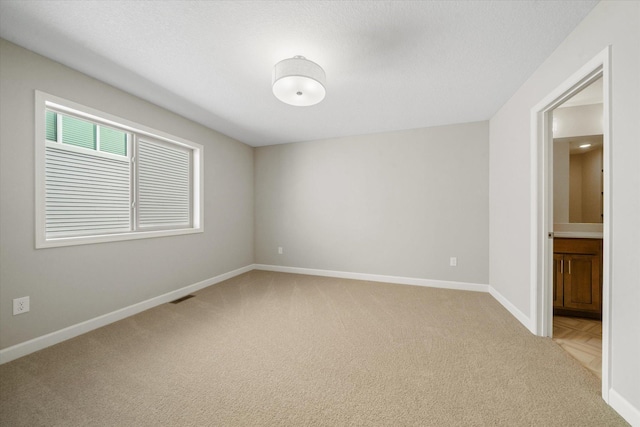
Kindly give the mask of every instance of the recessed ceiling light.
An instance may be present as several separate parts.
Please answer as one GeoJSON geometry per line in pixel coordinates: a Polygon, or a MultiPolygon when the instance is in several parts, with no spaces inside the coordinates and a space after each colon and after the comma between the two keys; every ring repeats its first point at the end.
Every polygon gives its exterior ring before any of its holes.
{"type": "Polygon", "coordinates": [[[578,147],[580,148],[587,148],[591,146],[591,144],[589,143],[585,143],[587,144],[583,144],[578,147]]]}
{"type": "Polygon", "coordinates": [[[274,67],[273,74],[272,89],[275,96],[281,101],[287,104],[295,106],[309,106],[314,105],[322,101],[326,95],[325,84],[326,76],[324,70],[317,64],[308,60],[302,56],[295,56],[292,58],[283,60],[277,63],[274,67]]]}

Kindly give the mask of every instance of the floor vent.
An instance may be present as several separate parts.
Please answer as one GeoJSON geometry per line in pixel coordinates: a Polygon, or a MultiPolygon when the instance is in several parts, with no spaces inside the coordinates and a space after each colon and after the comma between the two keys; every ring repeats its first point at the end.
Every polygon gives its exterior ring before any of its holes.
{"type": "Polygon", "coordinates": [[[186,296],[185,296],[170,302],[170,303],[175,304],[177,304],[184,301],[194,297],[194,295],[188,295],[186,296]]]}

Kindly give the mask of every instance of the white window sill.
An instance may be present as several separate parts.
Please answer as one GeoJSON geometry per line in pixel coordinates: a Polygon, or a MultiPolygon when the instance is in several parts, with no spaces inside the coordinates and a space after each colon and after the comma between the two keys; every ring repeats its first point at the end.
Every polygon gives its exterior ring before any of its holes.
{"type": "Polygon", "coordinates": [[[60,238],[43,240],[44,241],[36,241],[36,249],[45,248],[82,245],[99,243],[141,239],[193,234],[205,232],[203,226],[198,228],[193,228],[170,230],[161,230],[149,231],[131,232],[115,234],[60,238]]]}

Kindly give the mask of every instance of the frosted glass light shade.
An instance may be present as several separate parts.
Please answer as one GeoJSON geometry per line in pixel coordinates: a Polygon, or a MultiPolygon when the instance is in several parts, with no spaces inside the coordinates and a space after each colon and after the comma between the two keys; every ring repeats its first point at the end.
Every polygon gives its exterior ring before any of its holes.
{"type": "Polygon", "coordinates": [[[309,106],[314,105],[322,101],[326,94],[325,86],[326,78],[324,70],[317,64],[308,60],[302,56],[297,56],[279,62],[274,66],[273,75],[273,93],[278,99],[287,104],[295,106],[309,106]]]}

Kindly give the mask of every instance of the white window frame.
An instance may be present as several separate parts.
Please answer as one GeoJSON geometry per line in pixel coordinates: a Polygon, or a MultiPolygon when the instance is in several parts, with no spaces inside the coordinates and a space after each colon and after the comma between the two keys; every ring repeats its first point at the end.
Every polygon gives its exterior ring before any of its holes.
{"type": "MultiPolygon", "coordinates": [[[[40,91],[36,90],[35,97],[35,248],[45,248],[89,244],[191,234],[204,232],[204,146],[105,112],[40,91]],[[52,238],[46,239],[46,226],[45,149],[47,144],[45,110],[51,109],[57,112],[85,119],[138,135],[189,149],[192,154],[191,195],[192,200],[191,213],[191,227],[183,228],[125,232],[109,234],[52,238]]],[[[131,152],[131,137],[128,137],[128,147],[127,158],[135,154],[131,152]]],[[[102,155],[110,156],[109,153],[98,152],[102,155]]],[[[75,149],[77,147],[69,146],[65,148],[75,149]]]]}

